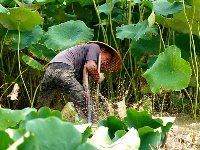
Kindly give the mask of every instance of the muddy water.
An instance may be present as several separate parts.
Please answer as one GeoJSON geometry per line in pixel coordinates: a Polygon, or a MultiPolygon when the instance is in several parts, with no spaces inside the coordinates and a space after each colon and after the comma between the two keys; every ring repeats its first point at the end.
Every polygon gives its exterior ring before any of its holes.
{"type": "Polygon", "coordinates": [[[193,116],[185,115],[177,115],[173,125],[169,133],[166,144],[166,149],[183,150],[200,150],[200,145],[199,147],[200,139],[200,116],[198,116],[196,120],[195,120],[193,116]]]}
{"type": "Polygon", "coordinates": [[[177,132],[181,132],[182,133],[187,132],[185,133],[190,132],[195,132],[199,133],[200,131],[200,117],[199,115],[196,119],[196,121],[193,116],[185,115],[178,115],[180,116],[176,116],[176,118],[174,122],[174,129],[175,127],[177,128],[177,132]]]}

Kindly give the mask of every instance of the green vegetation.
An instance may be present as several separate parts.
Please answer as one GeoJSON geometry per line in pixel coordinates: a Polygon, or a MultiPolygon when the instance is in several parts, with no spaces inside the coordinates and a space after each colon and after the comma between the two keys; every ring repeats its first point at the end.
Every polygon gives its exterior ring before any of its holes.
{"type": "Polygon", "coordinates": [[[86,149],[90,150],[101,149],[133,149],[137,150],[138,149],[145,150],[149,149],[149,145],[152,147],[156,147],[160,146],[163,142],[166,132],[168,132],[172,125],[172,122],[168,122],[165,126],[161,119],[152,119],[152,116],[144,112],[137,112],[136,110],[132,109],[127,110],[127,115],[124,119],[120,120],[114,116],[109,116],[106,120],[102,120],[94,130],[92,130],[92,126],[90,124],[74,125],[66,120],[62,119],[61,112],[55,110],[51,110],[47,107],[43,107],[38,110],[38,113],[35,109],[29,108],[21,110],[0,109],[0,114],[2,114],[0,117],[0,138],[5,140],[0,142],[0,150],[9,149],[15,149],[22,150],[29,149],[40,150],[38,149],[47,150],[62,149],[77,150],[86,149]]]}
{"type": "MultiPolygon", "coordinates": [[[[51,115],[58,117],[49,117],[45,119],[34,119],[29,122],[24,118],[31,114],[36,117],[38,112],[32,111],[28,114],[24,115],[24,108],[30,107],[34,108],[45,66],[57,53],[65,49],[78,44],[85,43],[91,40],[98,40],[106,43],[112,46],[119,52],[123,59],[123,66],[116,72],[110,73],[106,73],[106,78],[99,88],[100,92],[96,91],[96,86],[90,79],[91,96],[95,103],[98,111],[103,111],[105,102],[114,103],[124,100],[127,107],[136,106],[137,111],[142,107],[143,109],[153,113],[159,112],[162,115],[165,111],[168,113],[188,113],[192,115],[196,118],[200,111],[199,76],[200,34],[200,1],[196,0],[65,0],[19,0],[0,0],[0,106],[3,108],[8,108],[15,111],[9,111],[16,117],[8,119],[9,115],[4,112],[0,117],[4,119],[4,124],[0,126],[1,129],[0,134],[9,143],[0,146],[6,147],[16,141],[19,137],[23,137],[24,141],[21,150],[31,141],[33,149],[37,148],[38,144],[34,145],[37,137],[31,134],[40,127],[31,128],[27,125],[37,125],[37,121],[45,126],[51,121],[55,125],[61,124],[64,131],[67,125],[75,130],[73,125],[64,121],[60,117],[59,112],[55,112],[51,115]],[[10,138],[5,131],[8,127],[13,127],[18,130],[15,138],[10,138]],[[17,99],[9,96],[15,86],[19,86],[17,99]],[[28,136],[24,136],[25,132],[30,132],[28,136]],[[14,124],[6,123],[5,119],[14,124]]],[[[156,127],[148,125],[145,130],[149,133],[144,133],[143,125],[132,123],[128,118],[124,118],[124,122],[114,117],[108,117],[107,120],[100,121],[100,125],[108,127],[110,141],[109,145],[112,145],[116,141],[116,137],[121,137],[129,132],[133,126],[136,129],[141,140],[143,143],[142,137],[151,132],[160,145],[163,134],[159,132],[153,132],[155,128],[163,126],[161,122],[153,121],[156,127]],[[114,120],[125,127],[122,132],[120,127],[115,129],[113,125],[110,126],[109,120],[114,120]]],[[[52,104],[50,108],[55,109],[59,109],[67,102],[67,98],[60,94],[52,104]]],[[[94,146],[89,145],[84,141],[80,141],[82,134],[76,131],[79,142],[77,149],[86,146],[88,149],[94,146]]],[[[127,115],[134,113],[128,110],[127,115]]],[[[155,147],[155,143],[150,143],[155,147]]]]}

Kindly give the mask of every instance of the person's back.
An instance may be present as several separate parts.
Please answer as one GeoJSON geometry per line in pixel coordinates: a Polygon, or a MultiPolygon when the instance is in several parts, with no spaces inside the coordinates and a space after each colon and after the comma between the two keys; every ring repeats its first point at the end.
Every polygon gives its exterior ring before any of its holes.
{"type": "Polygon", "coordinates": [[[81,81],[83,77],[83,70],[85,63],[89,60],[93,60],[96,64],[97,62],[98,56],[100,52],[100,47],[96,44],[90,43],[92,44],[85,44],[76,46],[63,51],[56,55],[49,63],[49,64],[57,62],[59,62],[67,64],[71,66],[75,69],[75,76],[77,80],[81,81]]]}

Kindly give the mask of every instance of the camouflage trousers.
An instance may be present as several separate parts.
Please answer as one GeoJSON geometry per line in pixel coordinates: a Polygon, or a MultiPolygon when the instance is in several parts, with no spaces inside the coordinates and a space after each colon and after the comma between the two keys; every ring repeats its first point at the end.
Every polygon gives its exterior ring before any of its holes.
{"type": "Polygon", "coordinates": [[[68,96],[72,101],[78,114],[80,119],[86,119],[87,121],[87,106],[86,102],[85,93],[82,85],[76,80],[74,72],[74,68],[72,66],[62,63],[53,63],[48,66],[48,67],[45,72],[44,75],[41,85],[36,108],[39,108],[43,106],[50,106],[50,104],[57,92],[61,92],[68,96]]]}

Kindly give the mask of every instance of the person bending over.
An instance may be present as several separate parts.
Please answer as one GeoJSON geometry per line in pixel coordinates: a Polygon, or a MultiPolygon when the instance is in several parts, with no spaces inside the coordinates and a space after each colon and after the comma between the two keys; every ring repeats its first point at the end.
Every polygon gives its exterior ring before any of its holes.
{"type": "Polygon", "coordinates": [[[69,97],[74,104],[75,109],[79,115],[80,119],[87,119],[87,104],[84,89],[82,85],[83,76],[83,72],[84,66],[89,75],[98,83],[100,83],[104,77],[103,73],[99,73],[97,65],[99,56],[101,53],[101,71],[115,71],[122,65],[122,60],[120,56],[115,49],[108,45],[102,42],[96,41],[90,41],[90,42],[67,49],[59,53],[49,62],[43,77],[41,85],[37,103],[35,108],[39,108],[45,106],[49,107],[51,102],[58,91],[63,93],[69,97]]]}

